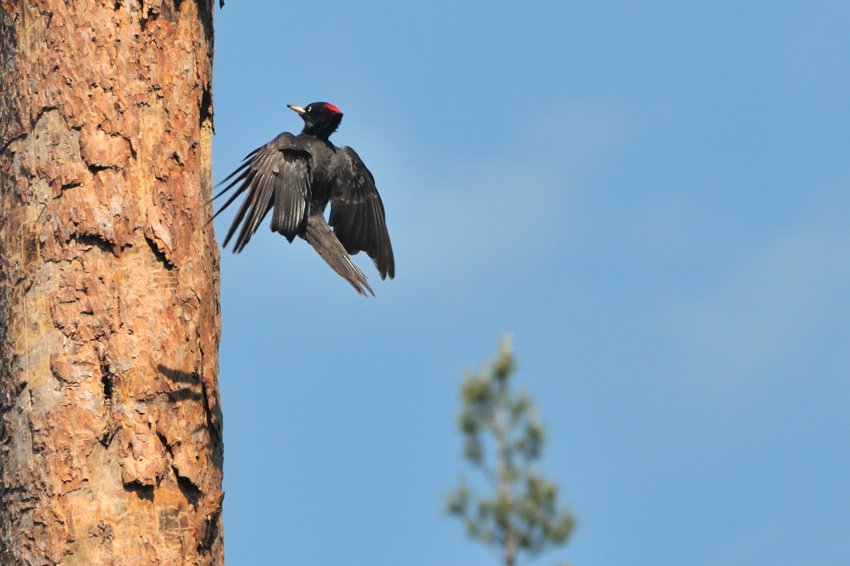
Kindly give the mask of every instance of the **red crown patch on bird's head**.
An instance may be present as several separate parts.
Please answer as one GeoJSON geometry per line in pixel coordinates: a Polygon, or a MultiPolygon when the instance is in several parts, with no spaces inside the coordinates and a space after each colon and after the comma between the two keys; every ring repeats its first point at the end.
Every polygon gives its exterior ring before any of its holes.
{"type": "Polygon", "coordinates": [[[336,113],[341,114],[343,113],[334,105],[329,103],[325,103],[324,106],[328,109],[336,113]]]}

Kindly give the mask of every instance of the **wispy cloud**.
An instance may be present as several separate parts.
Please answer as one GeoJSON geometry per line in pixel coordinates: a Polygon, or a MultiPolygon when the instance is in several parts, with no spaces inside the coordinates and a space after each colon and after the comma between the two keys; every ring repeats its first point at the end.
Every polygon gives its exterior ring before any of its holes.
{"type": "Polygon", "coordinates": [[[533,119],[512,145],[503,147],[490,158],[460,163],[449,170],[433,169],[428,177],[420,180],[420,186],[409,189],[413,196],[405,199],[406,210],[400,211],[405,217],[397,220],[395,237],[406,249],[406,256],[414,258],[418,277],[441,277],[445,274],[472,273],[488,270],[529,257],[557,256],[570,239],[579,212],[570,208],[571,195],[580,190],[582,178],[598,167],[606,155],[624,142],[628,135],[625,121],[616,111],[606,108],[568,107],[544,119],[533,119]]]}
{"type": "Polygon", "coordinates": [[[726,391],[745,391],[763,384],[771,370],[776,370],[801,350],[810,349],[812,338],[832,326],[835,332],[848,332],[847,320],[850,312],[847,290],[850,286],[850,229],[846,224],[846,217],[837,211],[847,208],[846,198],[837,203],[835,197],[829,196],[816,204],[798,224],[778,233],[761,245],[746,249],[746,241],[733,266],[689,305],[683,305],[678,315],[682,328],[682,338],[693,356],[691,375],[726,391]]]}

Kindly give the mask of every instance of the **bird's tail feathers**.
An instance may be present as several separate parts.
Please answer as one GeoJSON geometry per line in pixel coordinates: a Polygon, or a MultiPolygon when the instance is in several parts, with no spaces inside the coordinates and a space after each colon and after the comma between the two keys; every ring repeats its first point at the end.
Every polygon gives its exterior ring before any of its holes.
{"type": "Polygon", "coordinates": [[[374,293],[368,283],[366,277],[362,272],[353,262],[344,248],[330,228],[322,215],[318,214],[311,214],[307,220],[305,237],[310,244],[333,270],[349,282],[359,294],[366,296],[366,290],[374,297],[374,293]]]}

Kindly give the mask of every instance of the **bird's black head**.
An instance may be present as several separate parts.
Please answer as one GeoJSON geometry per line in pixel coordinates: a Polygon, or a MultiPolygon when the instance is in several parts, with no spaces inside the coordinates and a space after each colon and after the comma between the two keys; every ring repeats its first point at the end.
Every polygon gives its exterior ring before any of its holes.
{"type": "Polygon", "coordinates": [[[302,133],[308,134],[323,139],[327,140],[330,136],[338,127],[342,119],[343,113],[335,106],[325,102],[314,102],[305,107],[290,105],[288,107],[299,114],[305,123],[302,133]]]}

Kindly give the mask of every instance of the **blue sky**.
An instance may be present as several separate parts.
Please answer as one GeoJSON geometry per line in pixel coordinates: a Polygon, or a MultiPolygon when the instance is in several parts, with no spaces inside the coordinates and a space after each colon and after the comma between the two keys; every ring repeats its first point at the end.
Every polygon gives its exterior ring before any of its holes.
{"type": "MultiPolygon", "coordinates": [[[[262,227],[243,254],[222,253],[221,389],[225,421],[225,545],[228,565],[496,565],[491,553],[465,538],[460,522],[441,514],[442,499],[465,469],[454,423],[462,374],[493,355],[502,334],[513,333],[519,381],[536,398],[551,439],[539,468],[557,482],[580,520],[570,545],[540,557],[535,566],[569,560],[577,566],[850,565],[850,165],[850,6],[845,2],[444,2],[295,3],[231,0],[216,16],[214,177],[222,180],[248,152],[283,131],[299,131],[302,123],[285,105],[329,100],[346,114],[334,142],[354,146],[375,177],[384,202],[397,263],[397,279],[382,283],[368,258],[356,257],[378,296],[363,300],[302,241],[291,244],[262,227]]],[[[215,224],[220,239],[232,216],[229,210],[215,224]]]]}

